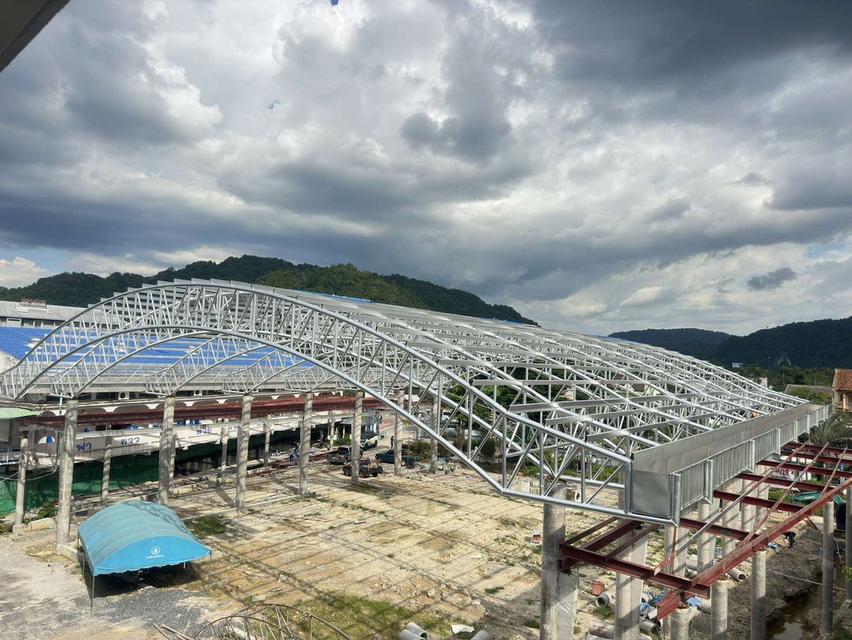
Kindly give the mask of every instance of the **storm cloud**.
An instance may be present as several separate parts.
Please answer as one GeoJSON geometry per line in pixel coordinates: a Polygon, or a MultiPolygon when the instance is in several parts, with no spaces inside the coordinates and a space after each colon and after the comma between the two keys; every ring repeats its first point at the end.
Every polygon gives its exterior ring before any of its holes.
{"type": "Polygon", "coordinates": [[[428,1],[307,0],[297,3],[90,0],[70,3],[0,76],[0,283],[19,283],[51,271],[74,269],[150,271],[189,260],[252,253],[323,264],[350,262],[382,273],[398,272],[472,290],[496,302],[510,303],[543,323],[598,332],[649,326],[702,326],[741,332],[774,323],[852,312],[852,138],[848,124],[852,98],[852,7],[849,3],[749,2],[586,2],[490,0],[428,1]]]}

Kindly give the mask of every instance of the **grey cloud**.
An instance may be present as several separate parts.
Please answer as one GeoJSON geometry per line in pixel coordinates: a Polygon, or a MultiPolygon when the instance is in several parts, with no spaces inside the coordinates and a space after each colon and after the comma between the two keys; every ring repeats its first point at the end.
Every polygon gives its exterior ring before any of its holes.
{"type": "Polygon", "coordinates": [[[747,284],[748,288],[754,290],[761,291],[777,289],[787,282],[791,281],[797,277],[796,272],[789,267],[783,267],[765,274],[754,276],[748,279],[747,284]]]}

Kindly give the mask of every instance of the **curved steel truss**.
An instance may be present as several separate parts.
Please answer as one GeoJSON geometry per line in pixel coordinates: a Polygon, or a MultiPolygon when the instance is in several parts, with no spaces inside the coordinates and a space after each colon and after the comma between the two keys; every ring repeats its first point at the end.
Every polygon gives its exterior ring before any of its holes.
{"type": "MultiPolygon", "coordinates": [[[[0,396],[15,399],[35,392],[72,398],[95,384],[135,385],[152,394],[167,395],[199,382],[228,392],[279,391],[303,392],[327,389],[359,389],[378,398],[433,437],[498,490],[509,495],[547,501],[555,484],[566,479],[576,483],[568,506],[631,517],[630,483],[634,452],[783,410],[801,402],[710,364],[650,346],[516,324],[392,306],[365,301],[237,283],[195,280],[160,283],[120,293],[89,308],[45,337],[17,365],[0,375],[0,396]],[[489,440],[497,444],[493,463],[482,462],[489,440]]],[[[643,519],[670,521],[679,515],[675,504],[657,516],[643,519]]]]}

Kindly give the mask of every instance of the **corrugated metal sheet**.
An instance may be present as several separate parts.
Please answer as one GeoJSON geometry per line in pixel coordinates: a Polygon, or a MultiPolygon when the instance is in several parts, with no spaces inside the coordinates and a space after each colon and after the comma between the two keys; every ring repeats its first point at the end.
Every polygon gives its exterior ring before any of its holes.
{"type": "Polygon", "coordinates": [[[37,413],[27,409],[15,407],[0,407],[0,420],[11,419],[37,415],[37,413]]]}
{"type": "Polygon", "coordinates": [[[196,560],[209,556],[212,551],[195,538],[175,512],[159,504],[137,501],[114,504],[99,512],[80,525],[79,534],[92,575],[127,572],[143,569],[173,565],[196,560]]]}

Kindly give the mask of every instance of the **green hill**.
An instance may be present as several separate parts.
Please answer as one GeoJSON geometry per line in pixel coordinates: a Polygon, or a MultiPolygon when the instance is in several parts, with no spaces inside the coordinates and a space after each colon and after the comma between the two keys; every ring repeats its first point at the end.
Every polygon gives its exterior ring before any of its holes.
{"type": "Polygon", "coordinates": [[[105,277],[83,273],[63,273],[39,279],[33,284],[16,288],[0,288],[0,300],[42,299],[52,304],[74,306],[86,306],[114,293],[160,280],[189,279],[193,278],[230,280],[369,299],[374,301],[484,318],[489,318],[531,324],[536,324],[509,306],[489,304],[474,294],[462,290],[443,287],[433,283],[396,274],[387,276],[360,270],[350,264],[325,267],[307,264],[296,264],[280,259],[246,255],[239,257],[230,257],[218,263],[210,261],[198,261],[179,269],[168,269],[151,276],[117,272],[105,277]]]}
{"type": "Polygon", "coordinates": [[[842,319],[798,322],[757,331],[745,336],[736,336],[719,332],[696,329],[653,329],[613,333],[613,337],[659,346],[728,366],[735,362],[775,369],[785,366],[808,368],[852,368],[852,317],[842,319]]]}
{"type": "Polygon", "coordinates": [[[723,332],[691,328],[682,328],[678,329],[650,329],[629,331],[613,333],[611,337],[657,346],[706,360],[712,359],[720,345],[733,336],[723,332]]]}

